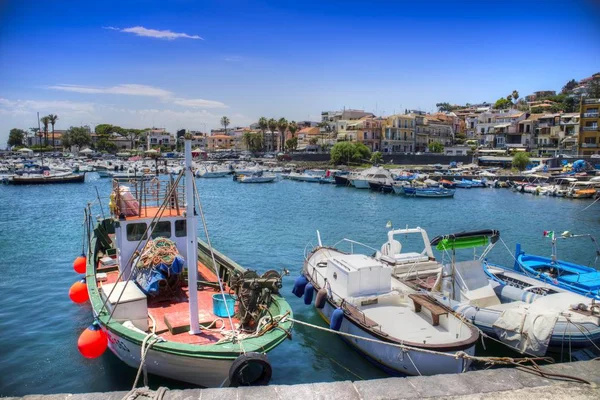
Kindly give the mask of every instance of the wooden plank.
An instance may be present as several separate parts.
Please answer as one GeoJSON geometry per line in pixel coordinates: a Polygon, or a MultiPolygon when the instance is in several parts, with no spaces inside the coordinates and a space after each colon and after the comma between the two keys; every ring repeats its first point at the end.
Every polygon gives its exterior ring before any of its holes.
{"type": "Polygon", "coordinates": [[[435,300],[426,295],[420,294],[409,294],[409,298],[413,300],[416,313],[420,312],[423,306],[431,312],[432,318],[433,326],[439,325],[439,317],[442,315],[447,315],[448,311],[444,308],[435,302],[435,300]]]}

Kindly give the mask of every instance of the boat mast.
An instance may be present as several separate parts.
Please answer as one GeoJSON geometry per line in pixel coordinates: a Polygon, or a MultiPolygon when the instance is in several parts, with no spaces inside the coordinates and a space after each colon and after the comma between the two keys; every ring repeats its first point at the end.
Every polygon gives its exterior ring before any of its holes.
{"type": "Polygon", "coordinates": [[[188,286],[189,306],[190,334],[196,334],[200,333],[198,311],[197,276],[197,236],[196,219],[194,207],[194,187],[192,167],[191,140],[191,134],[185,134],[185,186],[186,208],[186,228],[187,250],[188,286]]]}

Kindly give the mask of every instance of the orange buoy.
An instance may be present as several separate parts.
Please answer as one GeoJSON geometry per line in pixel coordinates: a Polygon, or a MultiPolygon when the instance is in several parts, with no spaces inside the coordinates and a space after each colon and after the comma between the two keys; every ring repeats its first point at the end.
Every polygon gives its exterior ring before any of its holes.
{"type": "Polygon", "coordinates": [[[87,328],[79,337],[78,342],[78,350],[85,358],[96,358],[102,355],[108,346],[108,337],[97,322],[95,322],[87,328]]]}
{"type": "Polygon", "coordinates": [[[73,267],[76,272],[82,274],[86,272],[86,266],[87,260],[84,254],[81,255],[74,260],[73,267]]]}
{"type": "Polygon", "coordinates": [[[79,304],[85,302],[89,300],[89,295],[85,278],[84,278],[79,281],[75,282],[69,289],[69,296],[72,301],[79,304]]]}

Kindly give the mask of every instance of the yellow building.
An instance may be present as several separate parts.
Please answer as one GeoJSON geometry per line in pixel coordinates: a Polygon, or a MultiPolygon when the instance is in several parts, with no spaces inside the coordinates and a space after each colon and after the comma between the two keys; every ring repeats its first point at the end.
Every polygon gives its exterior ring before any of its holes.
{"type": "Polygon", "coordinates": [[[381,148],[383,153],[414,152],[416,144],[415,135],[415,117],[411,115],[394,115],[387,118],[383,121],[383,136],[381,140],[381,148]]]}
{"type": "Polygon", "coordinates": [[[207,137],[207,147],[209,151],[225,150],[234,149],[235,147],[235,139],[233,136],[223,135],[215,135],[207,137]]]}
{"type": "Polygon", "coordinates": [[[590,156],[596,154],[600,154],[600,99],[589,99],[583,98],[581,105],[579,143],[578,150],[578,154],[586,156],[590,156]]]}

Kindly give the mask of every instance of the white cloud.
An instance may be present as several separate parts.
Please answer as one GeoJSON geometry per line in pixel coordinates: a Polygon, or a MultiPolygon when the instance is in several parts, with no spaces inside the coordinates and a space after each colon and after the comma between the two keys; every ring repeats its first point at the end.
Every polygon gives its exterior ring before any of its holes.
{"type": "Polygon", "coordinates": [[[103,29],[114,30],[127,33],[132,33],[138,36],[155,38],[169,40],[173,40],[181,38],[197,40],[204,40],[203,38],[197,35],[190,35],[185,33],[181,33],[173,32],[169,30],[160,30],[150,29],[140,26],[131,27],[122,29],[110,26],[106,27],[103,27],[103,29]]]}
{"type": "Polygon", "coordinates": [[[187,107],[198,108],[227,108],[227,105],[221,102],[217,101],[201,99],[191,99],[175,98],[172,99],[173,103],[179,105],[187,107]]]}
{"type": "Polygon", "coordinates": [[[85,86],[65,84],[57,84],[59,85],[47,86],[48,89],[87,94],[116,94],[142,96],[163,97],[168,97],[172,95],[172,93],[166,90],[147,85],[131,84],[121,84],[114,86],[105,88],[85,86]]]}
{"type": "Polygon", "coordinates": [[[11,100],[0,98],[0,104],[4,113],[9,113],[22,114],[23,112],[38,111],[43,112],[66,111],[86,113],[90,113],[94,111],[94,104],[86,102],[77,102],[57,100],[11,100]]]}

